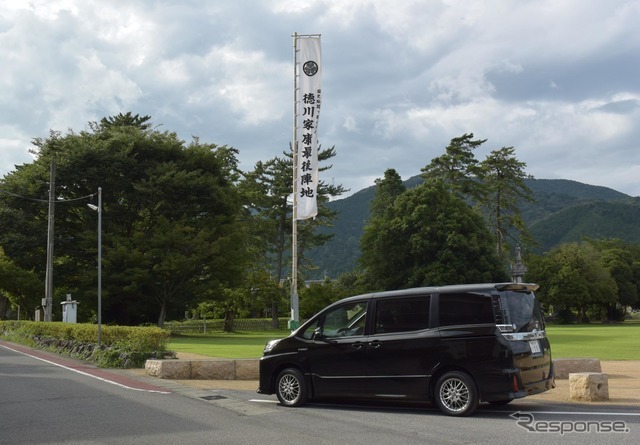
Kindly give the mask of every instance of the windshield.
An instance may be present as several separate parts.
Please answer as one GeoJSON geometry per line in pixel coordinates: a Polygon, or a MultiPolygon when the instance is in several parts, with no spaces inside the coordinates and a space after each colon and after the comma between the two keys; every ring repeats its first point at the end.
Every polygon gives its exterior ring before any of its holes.
{"type": "Polygon", "coordinates": [[[535,330],[544,330],[544,319],[538,302],[533,292],[525,292],[505,291],[501,296],[502,308],[506,310],[509,323],[515,325],[515,332],[531,332],[535,330]]]}

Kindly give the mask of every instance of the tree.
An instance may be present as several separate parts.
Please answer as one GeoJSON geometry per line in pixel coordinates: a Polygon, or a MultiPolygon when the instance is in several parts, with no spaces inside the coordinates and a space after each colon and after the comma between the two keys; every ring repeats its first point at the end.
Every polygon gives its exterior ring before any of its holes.
{"type": "Polygon", "coordinates": [[[33,318],[34,311],[40,304],[40,299],[37,298],[38,292],[43,290],[44,286],[33,272],[25,270],[17,266],[9,259],[4,254],[0,247],[0,320],[3,320],[8,309],[19,307],[21,312],[26,312],[29,317],[33,318]]]}
{"type": "Polygon", "coordinates": [[[431,181],[406,191],[398,196],[384,216],[376,221],[375,230],[365,229],[368,236],[367,242],[363,243],[362,261],[371,289],[397,289],[417,286],[496,281],[502,281],[507,278],[492,247],[491,238],[480,216],[441,182],[431,181]]]}
{"type": "Polygon", "coordinates": [[[636,307],[640,301],[639,297],[640,279],[640,275],[635,274],[634,266],[640,264],[640,256],[634,258],[633,246],[628,246],[618,239],[609,239],[605,240],[587,240],[586,242],[596,248],[600,253],[602,263],[616,283],[617,293],[616,303],[607,306],[607,319],[611,321],[622,321],[626,313],[626,307],[636,307]]]}
{"type": "Polygon", "coordinates": [[[477,178],[479,173],[478,166],[478,162],[472,152],[487,140],[473,140],[474,134],[470,133],[451,139],[450,143],[445,149],[445,154],[431,160],[430,164],[420,170],[424,173],[421,176],[427,181],[440,181],[451,191],[455,193],[460,197],[470,197],[476,201],[482,196],[482,189],[479,184],[477,178]]]}
{"type": "Polygon", "coordinates": [[[384,174],[384,178],[375,180],[376,189],[374,198],[371,203],[370,219],[383,218],[386,212],[391,208],[397,197],[401,195],[406,189],[402,182],[401,176],[393,169],[387,169],[384,174]]]}
{"type": "MultiPolygon", "coordinates": [[[[257,240],[260,249],[254,249],[256,265],[260,265],[272,278],[284,292],[273,295],[271,315],[275,327],[278,322],[278,305],[282,302],[285,288],[281,286],[287,273],[286,262],[290,259],[292,226],[291,197],[293,185],[292,152],[284,152],[284,157],[277,157],[265,162],[258,162],[252,172],[246,173],[242,188],[251,217],[252,238],[257,240]]],[[[321,180],[317,190],[318,216],[310,220],[298,221],[298,258],[303,277],[305,271],[314,267],[304,255],[308,250],[323,244],[331,238],[330,234],[320,232],[320,228],[330,225],[336,213],[329,210],[326,205],[329,199],[340,195],[346,191],[341,185],[333,185],[321,180]]],[[[335,147],[319,150],[318,159],[320,163],[328,161],[336,155],[335,147]]],[[[321,173],[330,169],[331,165],[319,167],[321,173]]],[[[271,286],[260,286],[269,290],[271,286]]]]}
{"type": "MultiPolygon", "coordinates": [[[[97,214],[84,206],[100,186],[103,190],[103,321],[128,324],[155,321],[161,326],[166,316],[180,314],[206,290],[223,296],[222,289],[237,285],[243,278],[245,260],[243,246],[245,242],[240,199],[236,186],[238,178],[236,149],[201,143],[195,138],[188,146],[173,133],[152,130],[148,118],[128,113],[90,124],[91,131],[77,134],[71,131],[65,136],[52,131],[48,139],[34,139],[36,160],[31,164],[20,167],[3,179],[3,187],[23,196],[48,197],[48,165],[52,159],[56,164],[56,202],[54,283],[58,300],[66,293],[73,293],[81,303],[79,307],[87,318],[94,312],[96,287],[97,214]]],[[[0,204],[0,221],[8,230],[0,234],[0,242],[9,258],[22,268],[35,271],[43,278],[46,225],[46,206],[39,202],[4,196],[0,204]]]]}
{"type": "Polygon", "coordinates": [[[529,177],[524,170],[526,163],[516,160],[514,147],[504,147],[498,150],[493,150],[479,165],[478,169],[483,191],[479,205],[488,224],[495,236],[496,242],[496,253],[503,259],[508,253],[510,246],[507,240],[512,237],[517,244],[531,245],[532,241],[531,237],[522,217],[519,206],[522,201],[533,201],[533,194],[523,181],[529,177]]]}
{"type": "MultiPolygon", "coordinates": [[[[382,242],[381,235],[385,230],[385,226],[394,215],[389,214],[394,211],[394,204],[398,197],[402,195],[406,190],[402,182],[401,176],[393,169],[387,169],[384,174],[384,178],[375,180],[375,194],[370,205],[370,216],[364,228],[360,241],[360,249],[362,253],[360,260],[361,264],[370,271],[366,276],[372,276],[371,271],[377,268],[377,265],[385,261],[386,250],[379,244],[382,242]]],[[[376,283],[371,283],[372,288],[376,289],[376,283]]],[[[370,281],[366,277],[364,281],[370,281]]]]}
{"type": "MultiPolygon", "coordinates": [[[[134,117],[130,111],[125,114],[120,113],[115,116],[105,117],[101,119],[99,127],[101,130],[118,127],[125,127],[129,126],[138,128],[142,130],[146,130],[151,129],[150,116],[139,116],[137,113],[134,117]]],[[[95,124],[92,124],[93,128],[96,128],[95,124]]]]}
{"type": "Polygon", "coordinates": [[[542,285],[538,293],[542,302],[547,305],[552,305],[556,309],[577,310],[579,322],[588,322],[587,311],[592,306],[606,307],[616,302],[617,287],[616,283],[602,263],[600,253],[591,245],[584,243],[568,243],[559,246],[537,261],[532,262],[529,273],[533,280],[542,285]]]}
{"type": "Polygon", "coordinates": [[[496,253],[503,260],[511,246],[507,240],[512,237],[518,244],[527,246],[532,244],[532,240],[522,218],[519,206],[523,201],[533,200],[533,194],[524,182],[527,177],[524,171],[526,164],[516,159],[514,147],[505,147],[491,152],[484,161],[477,163],[473,151],[487,141],[485,140],[473,140],[474,134],[470,133],[452,139],[444,154],[434,159],[422,170],[425,181],[441,181],[447,188],[458,196],[479,207],[495,237],[496,253]]]}
{"type": "Polygon", "coordinates": [[[326,281],[322,283],[311,283],[307,288],[306,286],[300,289],[300,317],[306,319],[310,318],[328,305],[336,301],[332,286],[330,282],[326,281]]]}

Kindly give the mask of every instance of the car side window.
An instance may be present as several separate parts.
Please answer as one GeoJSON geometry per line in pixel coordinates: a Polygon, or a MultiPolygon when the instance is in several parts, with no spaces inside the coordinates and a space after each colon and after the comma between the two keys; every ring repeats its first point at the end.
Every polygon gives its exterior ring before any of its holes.
{"type": "Polygon", "coordinates": [[[375,334],[387,333],[415,331],[429,328],[429,318],[430,296],[420,296],[418,297],[413,297],[386,299],[377,300],[376,305],[375,334]]]}
{"type": "Polygon", "coordinates": [[[359,301],[339,306],[327,312],[324,316],[321,328],[321,334],[325,337],[331,338],[363,335],[366,321],[367,305],[367,301],[359,301]]]}
{"type": "Polygon", "coordinates": [[[496,323],[495,319],[491,297],[487,295],[468,293],[460,293],[458,294],[441,294],[439,301],[439,322],[440,326],[462,325],[469,324],[475,324],[496,323]]]}

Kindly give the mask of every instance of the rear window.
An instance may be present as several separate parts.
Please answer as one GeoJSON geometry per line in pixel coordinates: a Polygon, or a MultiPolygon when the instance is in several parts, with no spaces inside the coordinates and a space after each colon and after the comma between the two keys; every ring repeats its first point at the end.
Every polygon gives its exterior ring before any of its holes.
{"type": "Polygon", "coordinates": [[[475,324],[495,323],[491,296],[474,293],[458,293],[456,294],[441,294],[439,302],[439,319],[440,326],[475,324]]]}
{"type": "Polygon", "coordinates": [[[535,330],[540,330],[544,329],[544,322],[542,312],[533,292],[524,292],[506,291],[501,294],[501,305],[506,314],[507,323],[515,325],[515,332],[531,332],[535,330]]]}

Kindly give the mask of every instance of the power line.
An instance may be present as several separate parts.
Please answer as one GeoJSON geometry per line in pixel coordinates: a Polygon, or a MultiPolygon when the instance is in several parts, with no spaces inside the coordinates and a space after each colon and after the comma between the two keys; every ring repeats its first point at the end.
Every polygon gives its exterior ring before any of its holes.
{"type": "MultiPolygon", "coordinates": [[[[20,195],[6,190],[0,189],[0,193],[3,193],[15,197],[22,199],[38,202],[49,203],[49,200],[44,199],[32,198],[20,195]]],[[[94,193],[89,195],[83,196],[77,198],[69,199],[54,200],[53,203],[61,203],[72,202],[89,198],[96,196],[96,193],[94,193]]]]}

